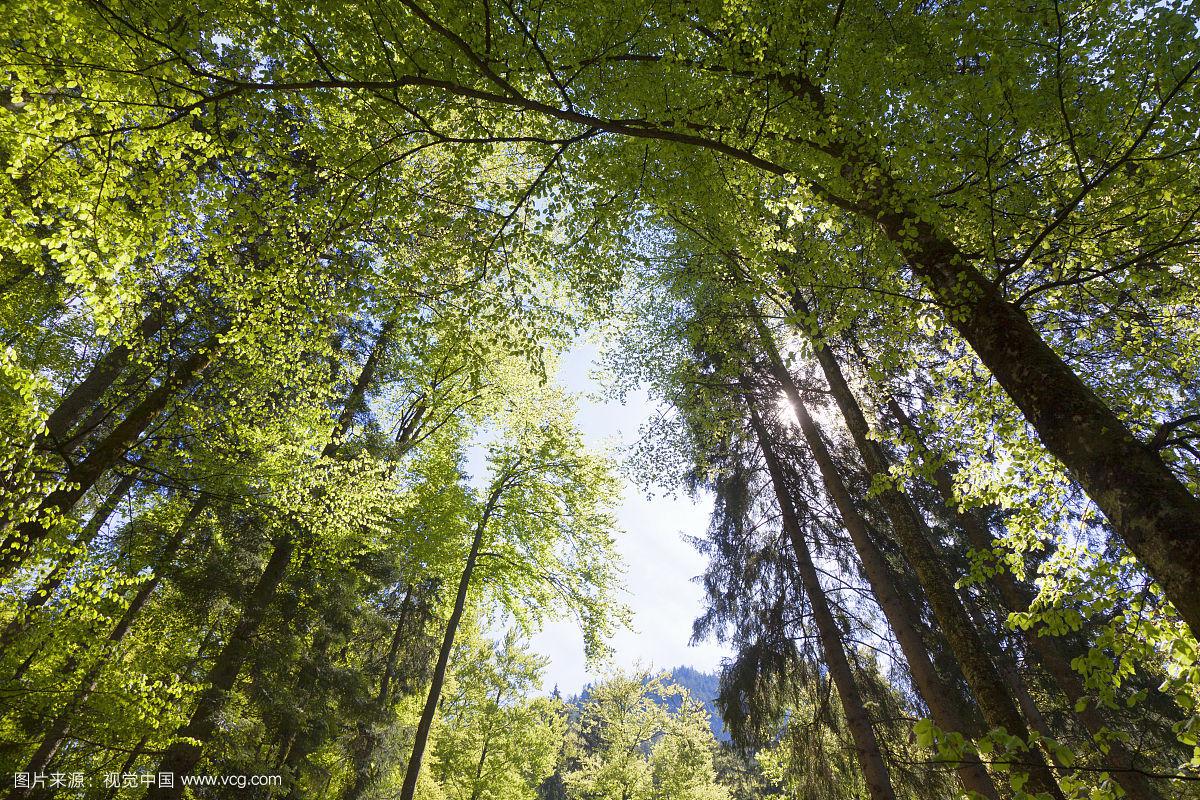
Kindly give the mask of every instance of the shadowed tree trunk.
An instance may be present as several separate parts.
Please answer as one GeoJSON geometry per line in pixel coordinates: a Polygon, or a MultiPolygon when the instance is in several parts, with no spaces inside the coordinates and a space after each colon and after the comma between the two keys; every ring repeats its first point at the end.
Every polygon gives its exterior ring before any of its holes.
{"type": "Polygon", "coordinates": [[[64,477],[60,488],[52,492],[41,504],[34,519],[21,525],[0,544],[0,576],[8,576],[52,530],[53,523],[47,519],[69,513],[98,480],[122,457],[173,399],[195,381],[211,364],[219,345],[215,335],[202,344],[162,383],[143,398],[115,428],[89,451],[85,458],[72,466],[64,477]]]}
{"type": "Polygon", "coordinates": [[[947,315],[1036,430],[1047,449],[1061,460],[1163,589],[1196,635],[1200,630],[1200,593],[1194,590],[1200,579],[1200,503],[1173,474],[1154,450],[1134,437],[1127,427],[1039,336],[1023,312],[1002,298],[995,287],[955,255],[940,255],[936,249],[928,256],[932,266],[922,269],[940,297],[963,298],[949,306],[947,315]]]}
{"type": "MultiPolygon", "coordinates": [[[[891,531],[906,560],[913,569],[933,613],[946,637],[988,725],[1027,740],[1029,736],[1024,718],[973,624],[954,586],[954,580],[945,570],[933,547],[931,534],[908,498],[890,485],[879,492],[879,500],[891,524],[891,531]]],[[[871,441],[866,421],[827,346],[814,340],[813,348],[830,388],[831,394],[844,419],[870,476],[890,479],[890,471],[886,456],[875,442],[871,441]]],[[[792,403],[801,406],[799,394],[779,355],[770,332],[755,313],[754,319],[764,348],[792,403]]],[[[1056,780],[1037,752],[1030,749],[1030,789],[1048,793],[1053,798],[1064,798],[1056,780]]],[[[797,310],[806,313],[807,309],[797,295],[794,300],[797,310]]]]}
{"type": "Polygon", "coordinates": [[[871,800],[895,800],[895,794],[868,714],[854,679],[841,639],[841,632],[832,613],[814,565],[785,480],[783,469],[776,456],[752,396],[748,391],[745,397],[754,431],[768,468],[782,517],[784,528],[792,547],[804,591],[807,596],[817,628],[826,667],[839,695],[854,744],[856,754],[871,800]]]}
{"type": "MultiPolygon", "coordinates": [[[[1087,696],[1081,677],[1071,666],[1071,660],[1087,654],[1057,637],[1038,635],[1036,631],[1022,629],[1017,633],[1049,674],[1085,730],[1094,737],[1103,734],[1108,726],[1103,714],[1087,696]]],[[[980,509],[962,510],[954,500],[953,476],[959,466],[952,459],[939,465],[933,475],[934,487],[971,548],[982,552],[992,550],[993,539],[989,526],[980,509]]],[[[1119,740],[1107,738],[1107,752],[1099,748],[1103,763],[1131,800],[1162,800],[1162,796],[1143,772],[1136,770],[1134,754],[1119,740]]],[[[992,578],[1002,603],[1008,612],[1026,612],[1035,597],[1030,588],[1018,582],[1011,573],[1000,569],[992,578]]],[[[893,397],[887,403],[890,414],[905,431],[924,449],[923,436],[893,397]]]]}

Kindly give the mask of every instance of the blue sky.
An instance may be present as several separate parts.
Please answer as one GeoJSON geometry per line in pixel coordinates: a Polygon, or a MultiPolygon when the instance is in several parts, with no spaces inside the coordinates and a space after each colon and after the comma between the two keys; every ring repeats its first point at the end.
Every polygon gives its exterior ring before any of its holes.
{"type": "MultiPolygon", "coordinates": [[[[706,499],[694,500],[685,495],[663,496],[661,489],[650,499],[644,490],[626,481],[617,514],[621,530],[616,533],[616,541],[625,563],[627,593],[622,597],[633,613],[632,629],[619,632],[613,639],[613,666],[663,668],[685,665],[710,672],[729,651],[709,641],[693,648],[689,644],[692,622],[701,610],[702,588],[691,579],[704,571],[705,561],[683,537],[704,533],[711,505],[706,499]]],[[[631,393],[624,404],[598,398],[600,387],[591,375],[597,364],[597,351],[591,344],[580,344],[564,356],[558,379],[570,392],[581,393],[577,422],[590,446],[618,447],[636,442],[640,426],[649,418],[655,407],[644,393],[631,393]]],[[[564,694],[573,694],[600,674],[601,669],[589,669],[584,660],[582,636],[574,623],[553,623],[532,639],[533,649],[549,658],[544,685],[547,691],[557,685],[564,694]]]]}

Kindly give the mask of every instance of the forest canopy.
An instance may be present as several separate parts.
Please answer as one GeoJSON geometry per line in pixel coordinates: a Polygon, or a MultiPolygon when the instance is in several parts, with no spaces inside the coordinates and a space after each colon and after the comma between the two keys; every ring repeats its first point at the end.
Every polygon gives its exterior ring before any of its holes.
{"type": "Polygon", "coordinates": [[[1182,0],[885,3],[412,0],[349,2],[10,0],[0,18],[0,758],[7,797],[227,797],[235,787],[192,785],[200,775],[277,776],[258,796],[446,798],[1030,798],[1200,798],[1200,16],[1182,0]],[[650,673],[612,673],[577,703],[539,693],[543,664],[525,641],[548,620],[574,620],[596,664],[625,620],[614,514],[626,475],[642,490],[685,490],[714,504],[709,529],[694,542],[708,561],[694,637],[728,644],[716,702],[733,742],[717,743],[697,702],[650,673]],[[554,378],[582,334],[601,337],[610,395],[646,390],[661,409],[625,455],[587,447],[575,400],[554,378]]]}

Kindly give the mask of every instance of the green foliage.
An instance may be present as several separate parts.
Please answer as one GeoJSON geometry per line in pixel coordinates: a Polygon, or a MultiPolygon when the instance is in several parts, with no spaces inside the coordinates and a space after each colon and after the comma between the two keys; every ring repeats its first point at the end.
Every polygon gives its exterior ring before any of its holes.
{"type": "Polygon", "coordinates": [[[716,747],[703,706],[686,695],[685,691],[648,672],[626,674],[617,672],[589,687],[587,699],[583,702],[567,761],[571,766],[563,775],[569,797],[635,800],[662,798],[669,800],[724,800],[729,793],[717,783],[712,760],[716,747]],[[683,700],[678,711],[671,713],[660,700],[678,696],[683,700]]]}
{"type": "MultiPolygon", "coordinates": [[[[792,690],[822,686],[789,560],[748,453],[740,380],[765,374],[745,311],[762,310],[903,593],[922,618],[932,609],[879,502],[894,487],[930,526],[940,559],[995,661],[1014,676],[1033,733],[936,731],[927,720],[881,732],[896,787],[911,791],[902,763],[921,754],[1047,755],[1065,796],[1186,796],[1200,768],[1195,536],[1200,488],[1200,306],[1197,16],[1178,1],[893,4],[595,1],[310,3],[10,0],[0,24],[0,576],[0,733],[2,769],[144,767],[178,740],[217,672],[229,678],[203,744],[205,768],[282,773],[294,793],[387,794],[408,756],[418,697],[474,532],[488,516],[471,606],[496,610],[484,627],[532,632],[548,618],[576,617],[593,657],[622,620],[610,509],[620,489],[608,459],[583,447],[571,403],[546,381],[574,336],[589,327],[610,333],[614,395],[646,390],[664,405],[626,465],[645,488],[666,485],[718,493],[705,584],[712,604],[696,631],[736,643],[730,677],[754,703],[725,711],[748,732],[779,734],[759,759],[777,786],[834,796],[862,790],[839,714],[792,690]],[[840,363],[890,469],[869,477],[832,406],[813,355],[824,344],[840,363]],[[820,706],[822,725],[809,737],[781,720],[820,706]],[[807,767],[815,752],[829,754],[825,779],[807,767]],[[982,540],[964,535],[967,514],[981,520],[982,540]]],[[[420,791],[431,798],[528,796],[546,765],[518,769],[510,754],[560,735],[553,704],[528,700],[532,662],[508,647],[488,672],[460,652],[451,673],[463,701],[440,722],[437,767],[425,764],[420,791]],[[487,780],[455,759],[503,729],[487,780]],[[513,694],[489,707],[484,685],[513,694]]],[[[839,578],[829,594],[870,696],[907,718],[924,716],[877,607],[804,447],[780,442],[820,567],[839,578]]],[[[622,684],[651,731],[623,767],[599,758],[571,780],[611,794],[614,769],[637,795],[714,797],[709,752],[691,712],[663,718],[622,684]]],[[[951,650],[924,617],[918,631],[948,685],[964,690],[951,650]]],[[[1024,778],[996,766],[993,777],[1020,796],[1024,778]]]]}
{"type": "Polygon", "coordinates": [[[565,732],[565,720],[558,700],[528,697],[537,687],[545,661],[529,653],[510,631],[500,643],[474,641],[460,646],[459,667],[454,673],[454,686],[443,697],[439,733],[432,752],[436,763],[430,768],[448,798],[456,800],[532,800],[540,783],[554,771],[555,759],[565,732]]]}

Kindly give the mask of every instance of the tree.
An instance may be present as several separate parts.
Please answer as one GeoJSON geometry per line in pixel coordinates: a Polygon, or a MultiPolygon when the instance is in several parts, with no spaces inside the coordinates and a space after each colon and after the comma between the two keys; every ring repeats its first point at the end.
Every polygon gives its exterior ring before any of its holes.
{"type": "Polygon", "coordinates": [[[554,396],[543,393],[521,399],[508,410],[506,436],[488,448],[490,482],[469,513],[466,555],[409,761],[401,794],[403,800],[414,798],[426,744],[439,704],[452,649],[479,564],[479,579],[518,620],[527,625],[555,609],[579,615],[593,654],[618,612],[605,596],[613,580],[610,530],[614,523],[606,508],[612,501],[614,483],[602,460],[584,452],[579,434],[571,427],[569,410],[554,396]]]}
{"type": "Polygon", "coordinates": [[[645,485],[680,483],[720,499],[704,547],[708,607],[695,633],[729,638],[736,655],[722,675],[722,711],[746,747],[765,748],[821,692],[837,691],[841,712],[817,714],[813,745],[838,756],[826,779],[781,756],[779,782],[896,796],[945,793],[944,766],[979,794],[1156,798],[1186,792],[1200,766],[1196,632],[1200,630],[1200,317],[1196,14],[1179,2],[991,4],[645,3],[379,0],[367,6],[204,1],[184,9],[156,0],[63,4],[17,0],[0,22],[0,195],[0,694],[0,767],[60,770],[145,767],[282,774],[288,795],[387,793],[406,769],[405,796],[459,791],[433,777],[425,743],[468,734],[437,718],[442,689],[457,685],[456,629],[486,603],[524,633],[555,612],[578,616],[593,649],[621,616],[608,595],[616,580],[601,499],[616,492],[605,463],[585,453],[551,382],[557,359],[582,330],[609,333],[617,392],[645,388],[664,405],[630,463],[645,485]],[[489,478],[469,475],[479,452],[493,455],[489,478]]]}
{"type": "Polygon", "coordinates": [[[575,751],[569,758],[575,765],[563,775],[569,796],[612,800],[645,800],[656,796],[670,800],[721,800],[729,795],[716,782],[713,766],[714,742],[703,706],[659,676],[636,672],[629,674],[615,673],[589,688],[575,731],[575,751]],[[682,696],[681,710],[673,714],[667,711],[656,698],[668,698],[682,696]]]}
{"type": "MultiPolygon", "coordinates": [[[[604,25],[588,26],[597,11],[588,4],[565,7],[534,25],[522,10],[467,5],[431,10],[407,1],[381,25],[372,17],[339,31],[305,14],[283,14],[266,27],[238,7],[225,10],[193,37],[143,14],[108,7],[94,11],[106,26],[136,31],[134,53],[153,52],[148,68],[137,58],[116,88],[122,106],[148,97],[136,121],[84,126],[68,112],[65,134],[89,138],[135,131],[161,137],[193,114],[258,96],[355,92],[381,118],[413,123],[428,147],[450,142],[536,141],[550,151],[538,176],[513,204],[519,210],[569,149],[605,133],[662,144],[664,151],[692,148],[795,184],[798,203],[848,212],[883,235],[894,249],[889,267],[907,266],[953,329],[973,348],[1051,453],[1066,465],[1192,625],[1200,626],[1188,589],[1200,569],[1191,531],[1200,517],[1200,503],[1160,457],[1047,341],[999,283],[1019,284],[1070,230],[1095,234],[1107,217],[1088,213],[1098,203],[1115,216],[1138,193],[1137,180],[1120,180],[1146,158],[1165,163],[1141,178],[1163,202],[1117,271],[1139,272],[1151,257],[1185,258],[1190,209],[1169,200],[1192,174],[1179,164],[1189,146],[1173,134],[1197,113],[1184,99],[1200,68],[1190,52],[1185,16],[1173,9],[1144,9],[1157,48],[1153,58],[1135,57],[1126,49],[1131,15],[1075,14],[987,15],[979,38],[992,52],[964,54],[959,12],[908,15],[884,37],[870,15],[843,14],[840,6],[805,4],[766,10],[707,8],[695,16],[655,14],[633,0],[620,7],[604,6],[604,25]],[[977,154],[974,174],[992,174],[993,135],[1024,158],[1001,162],[1004,175],[1033,173],[1008,194],[993,190],[994,182],[968,180],[951,152],[977,154]],[[910,42],[942,42],[944,56],[892,59],[889,68],[856,69],[863,50],[844,42],[863,43],[872,53],[901,51],[910,42]],[[272,70],[263,74],[249,50],[225,57],[217,30],[250,33],[272,70]],[[427,109],[444,99],[474,111],[457,130],[428,124],[427,109]],[[1107,43],[1088,62],[1091,69],[1107,68],[1124,78],[1096,91],[1078,64],[1093,38],[1107,43]],[[1040,117],[995,99],[1005,79],[1020,83],[1023,106],[1059,110],[1040,117]],[[725,101],[683,112],[662,97],[704,97],[715,81],[725,101]],[[382,59],[373,41],[389,29],[386,52],[406,53],[409,42],[422,42],[424,58],[382,59]],[[1054,143],[1027,156],[1019,148],[1025,130],[1054,143]],[[948,118],[944,134],[925,145],[925,120],[948,118]],[[1107,129],[1097,107],[1131,110],[1107,129]],[[962,117],[977,114],[997,121],[963,131],[962,117]],[[1057,42],[1053,58],[1025,44],[1048,39],[1057,42]],[[1074,167],[1040,181],[1056,158],[1074,167]],[[894,85],[939,87],[924,93],[888,91],[894,85]],[[554,37],[550,30],[596,30],[596,34],[554,37]],[[1149,81],[1160,88],[1151,102],[1138,93],[1149,81]],[[1022,204],[1035,212],[1035,225],[1023,225],[1022,204]],[[828,20],[816,29],[793,23],[796,19],[828,20]],[[151,90],[164,82],[176,90],[163,96],[151,90]],[[492,67],[501,53],[508,77],[492,67]],[[962,199],[944,210],[944,194],[962,199]],[[1039,67],[1009,77],[1032,61],[1039,67]],[[1077,61],[1064,67],[1064,51],[1077,61]]],[[[21,74],[20,95],[48,96],[61,68],[37,60],[21,74]]],[[[1097,260],[1076,246],[1086,264],[1097,260]]]]}
{"type": "Polygon", "coordinates": [[[540,783],[554,771],[556,753],[565,732],[564,720],[554,700],[528,697],[539,682],[545,662],[529,652],[511,629],[499,643],[488,643],[477,640],[460,643],[459,668],[454,671],[454,689],[445,694],[438,732],[432,749],[433,763],[430,770],[449,798],[456,800],[532,800],[540,783]]]}

